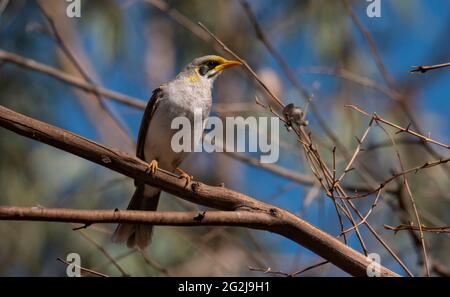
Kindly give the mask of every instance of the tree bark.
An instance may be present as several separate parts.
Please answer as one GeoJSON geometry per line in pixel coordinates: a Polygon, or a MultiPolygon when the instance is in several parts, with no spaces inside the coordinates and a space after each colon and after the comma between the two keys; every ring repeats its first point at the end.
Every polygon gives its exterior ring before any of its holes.
{"type": "Polygon", "coordinates": [[[159,170],[153,175],[147,173],[147,164],[139,159],[117,150],[109,148],[70,132],[20,114],[4,107],[0,106],[0,126],[22,135],[50,145],[125,175],[161,189],[188,201],[228,212],[207,212],[202,220],[192,213],[157,212],[153,213],[120,210],[108,211],[99,211],[63,210],[32,208],[1,208],[0,215],[1,219],[22,219],[87,223],[128,222],[170,225],[169,223],[186,226],[199,225],[210,225],[239,226],[270,231],[284,236],[305,247],[350,274],[356,276],[367,276],[367,270],[374,267],[379,269],[381,276],[399,276],[388,269],[376,263],[371,262],[368,258],[326,233],[287,211],[260,201],[238,192],[222,187],[211,186],[195,181],[185,186],[185,181],[171,173],[159,170]]]}

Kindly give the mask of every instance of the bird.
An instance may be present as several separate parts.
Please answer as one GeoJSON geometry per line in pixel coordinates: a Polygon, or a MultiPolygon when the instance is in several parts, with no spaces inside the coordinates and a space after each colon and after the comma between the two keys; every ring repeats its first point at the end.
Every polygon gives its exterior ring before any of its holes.
{"type": "MultiPolygon", "coordinates": [[[[191,181],[192,177],[177,166],[188,156],[189,152],[174,152],[171,146],[171,138],[177,131],[170,128],[173,118],[186,117],[192,124],[194,120],[194,109],[201,110],[202,119],[207,119],[211,109],[212,101],[212,89],[215,80],[225,69],[243,64],[239,61],[229,60],[217,55],[207,55],[195,59],[190,63],[171,81],[156,88],[146,106],[141,122],[137,139],[136,156],[148,164],[148,174],[155,174],[158,167],[167,171],[180,173],[180,178],[186,179],[186,185],[191,181]]],[[[113,243],[126,243],[129,248],[145,249],[151,242],[153,225],[128,224],[124,223],[118,225],[112,237],[113,243]]],[[[140,181],[135,179],[135,190],[127,209],[132,210],[156,211],[161,193],[161,189],[144,184],[140,181]]],[[[204,120],[202,130],[205,126],[207,120],[204,120]]],[[[198,145],[196,142],[191,145],[198,145]]]]}

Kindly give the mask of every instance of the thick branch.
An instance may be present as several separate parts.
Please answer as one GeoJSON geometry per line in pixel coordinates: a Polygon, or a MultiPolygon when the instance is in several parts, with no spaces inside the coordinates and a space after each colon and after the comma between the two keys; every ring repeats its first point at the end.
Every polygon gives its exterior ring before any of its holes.
{"type": "MultiPolygon", "coordinates": [[[[366,276],[369,265],[373,265],[369,259],[328,234],[313,226],[287,211],[262,202],[238,192],[222,187],[209,186],[199,182],[192,182],[185,187],[185,182],[170,173],[160,170],[153,176],[146,173],[147,165],[142,161],[125,153],[109,148],[75,134],[17,113],[4,107],[0,106],[0,126],[27,137],[40,141],[111,169],[132,178],[137,179],[194,203],[222,210],[240,210],[236,212],[225,213],[217,213],[218,217],[211,216],[211,224],[220,220],[223,225],[243,226],[266,230],[279,234],[296,242],[312,251],[352,275],[359,276],[366,276]],[[246,214],[242,216],[242,210],[247,210],[246,214]],[[236,220],[226,220],[232,218],[236,220]]],[[[145,220],[152,216],[159,216],[160,220],[169,221],[170,215],[133,212],[121,211],[109,212],[109,219],[119,222],[125,222],[125,217],[131,220],[130,216],[137,220],[145,220]]],[[[380,266],[381,276],[397,276],[396,274],[384,267],[380,266]]],[[[184,218],[186,224],[193,221],[192,213],[177,215],[179,219],[184,218]]],[[[50,210],[42,209],[33,210],[35,215],[50,210]]],[[[84,217],[80,222],[88,223],[88,218],[84,217]]],[[[208,213],[204,218],[209,217],[208,213]]],[[[106,215],[107,211],[101,215],[106,215]]],[[[155,224],[152,220],[151,224],[155,224]]]]}
{"type": "Polygon", "coordinates": [[[30,207],[0,207],[0,220],[35,221],[44,221],[74,223],[90,224],[101,223],[128,223],[170,226],[236,226],[247,227],[257,229],[269,229],[283,223],[275,217],[263,213],[244,211],[210,211],[206,212],[198,211],[179,212],[165,211],[160,211],[152,212],[148,211],[114,210],[85,210],[54,208],[30,207]]]}

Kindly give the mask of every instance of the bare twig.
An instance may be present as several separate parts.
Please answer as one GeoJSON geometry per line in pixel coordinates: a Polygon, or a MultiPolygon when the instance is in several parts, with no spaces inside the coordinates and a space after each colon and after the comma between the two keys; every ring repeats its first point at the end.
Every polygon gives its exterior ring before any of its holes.
{"type": "Polygon", "coordinates": [[[262,80],[256,73],[248,64],[245,60],[240,57],[227,46],[218,38],[205,26],[202,23],[198,22],[199,26],[209,34],[221,47],[221,48],[232,56],[237,60],[242,63],[242,64],[250,74],[275,102],[282,108],[285,106],[282,100],[274,94],[262,80]]]}
{"type": "Polygon", "coordinates": [[[433,227],[429,226],[421,225],[421,228],[419,226],[410,224],[410,225],[405,224],[401,224],[397,226],[393,226],[387,225],[385,223],[384,227],[386,230],[390,230],[395,232],[396,234],[398,231],[407,230],[413,230],[418,231],[421,229],[425,232],[438,233],[450,233],[450,228],[449,226],[437,227],[433,227]]]}
{"type": "Polygon", "coordinates": [[[375,113],[372,115],[365,111],[361,108],[357,106],[353,105],[345,105],[345,107],[348,107],[353,109],[367,116],[371,117],[378,122],[381,122],[397,129],[399,129],[397,133],[401,133],[402,132],[410,134],[426,142],[432,143],[450,150],[450,145],[437,141],[429,137],[423,135],[410,129],[410,125],[409,125],[405,128],[380,117],[380,116],[375,113]]]}
{"type": "Polygon", "coordinates": [[[425,73],[428,71],[442,68],[446,67],[450,67],[450,62],[448,63],[439,64],[427,66],[423,65],[424,66],[411,66],[412,70],[410,70],[410,73],[417,73],[415,72],[425,73]]]}
{"type": "Polygon", "coordinates": [[[293,273],[292,272],[292,276],[296,276],[300,274],[310,270],[324,265],[329,263],[329,261],[321,261],[321,262],[311,265],[305,268],[300,270],[293,273]]]}
{"type": "Polygon", "coordinates": [[[352,195],[353,196],[347,196],[341,198],[350,199],[358,199],[366,197],[384,188],[385,186],[393,181],[398,178],[411,173],[416,173],[420,171],[421,170],[441,165],[450,162],[450,157],[444,159],[431,162],[425,162],[424,164],[399,172],[395,173],[389,178],[384,181],[378,186],[376,190],[370,192],[352,195]]]}
{"type": "MultiPolygon", "coordinates": [[[[366,40],[370,48],[372,55],[379,70],[388,87],[395,96],[391,97],[398,105],[411,122],[413,126],[417,130],[419,134],[424,134],[417,121],[414,114],[406,103],[405,97],[402,93],[397,90],[396,84],[393,78],[389,73],[383,63],[380,55],[377,48],[374,40],[371,34],[364,25],[358,17],[353,10],[352,6],[350,4],[349,0],[343,0],[346,9],[349,15],[356,26],[366,40]]],[[[428,142],[422,143],[423,147],[427,150],[430,155],[437,159],[442,157],[434,148],[430,146],[428,142]]],[[[447,167],[443,168],[443,169],[446,174],[450,177],[450,171],[447,167]]]]}
{"type": "MultiPolygon", "coordinates": [[[[113,264],[122,275],[124,277],[129,276],[129,274],[125,272],[125,271],[109,253],[104,247],[99,244],[93,239],[85,232],[81,230],[78,230],[78,233],[84,238],[97,248],[109,261],[113,264]]],[[[85,222],[85,224],[92,224],[89,222],[85,222]]]]}
{"type": "Polygon", "coordinates": [[[57,260],[58,261],[66,265],[74,265],[80,268],[81,271],[86,272],[93,275],[103,277],[108,277],[108,275],[98,272],[94,270],[82,267],[72,263],[70,263],[66,261],[61,258],[58,257],[57,260]]]}
{"type": "MultiPolygon", "coordinates": [[[[426,245],[422,228],[421,227],[422,224],[412,192],[410,188],[408,180],[406,175],[402,175],[403,183],[407,193],[410,199],[412,207],[413,208],[415,217],[419,226],[419,236],[421,243],[424,261],[425,268],[428,278],[430,275],[429,263],[428,259],[426,245]]],[[[405,169],[401,156],[394,139],[392,135],[383,127],[379,126],[387,135],[392,143],[398,160],[400,165],[401,170],[404,171],[405,169]]]]}
{"type": "MultiPolygon", "coordinates": [[[[38,0],[36,3],[45,19],[48,23],[51,29],[51,34],[56,43],[68,59],[81,75],[85,81],[91,84],[95,84],[93,80],[88,73],[87,73],[70,48],[66,43],[59,32],[56,26],[54,21],[41,5],[38,0]]],[[[111,122],[112,127],[116,128],[116,133],[121,136],[122,139],[127,142],[130,148],[134,147],[134,143],[131,139],[124,125],[120,121],[109,109],[104,100],[99,94],[94,92],[94,95],[99,107],[101,112],[105,114],[106,119],[111,122]]]]}
{"type": "Polygon", "coordinates": [[[7,63],[12,63],[22,67],[48,75],[70,85],[81,89],[87,92],[101,95],[128,106],[139,109],[144,109],[147,104],[137,98],[122,94],[87,82],[83,79],[60,70],[45,64],[40,63],[34,60],[23,57],[0,49],[0,61],[7,63]]]}
{"type": "Polygon", "coordinates": [[[248,268],[250,271],[261,272],[265,274],[279,275],[289,277],[287,276],[292,276],[288,273],[287,273],[280,271],[273,270],[271,267],[263,268],[257,268],[249,266],[248,268]]]}

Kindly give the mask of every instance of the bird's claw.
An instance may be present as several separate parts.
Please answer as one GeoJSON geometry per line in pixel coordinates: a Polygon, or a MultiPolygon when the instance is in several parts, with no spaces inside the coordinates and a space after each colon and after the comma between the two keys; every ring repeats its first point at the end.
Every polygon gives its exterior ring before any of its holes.
{"type": "Polygon", "coordinates": [[[176,168],[176,171],[180,174],[179,178],[181,179],[185,179],[186,180],[185,187],[186,188],[193,179],[193,177],[194,176],[190,175],[181,169],[180,168],[176,168]]]}
{"type": "Polygon", "coordinates": [[[152,160],[148,165],[146,172],[152,174],[152,175],[156,174],[156,170],[158,169],[158,161],[154,160],[152,160]]]}

